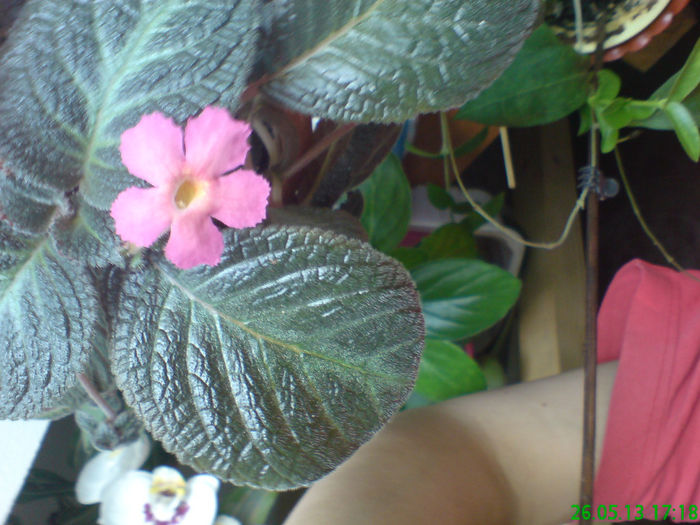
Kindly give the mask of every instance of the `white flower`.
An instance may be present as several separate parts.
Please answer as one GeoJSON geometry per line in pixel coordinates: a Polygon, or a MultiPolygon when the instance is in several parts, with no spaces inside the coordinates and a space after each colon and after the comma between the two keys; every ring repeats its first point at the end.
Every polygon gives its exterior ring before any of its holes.
{"type": "Polygon", "coordinates": [[[215,519],[217,508],[217,492],[219,488],[219,480],[213,476],[205,474],[194,476],[187,483],[177,470],[162,466],[155,469],[152,474],[144,471],[133,471],[125,473],[103,490],[98,523],[102,525],[210,525],[215,519]]]}
{"type": "Polygon", "coordinates": [[[218,516],[214,524],[215,525],[242,525],[240,521],[235,518],[232,517],[227,515],[221,515],[219,516],[218,516]]]}
{"type": "Polygon", "coordinates": [[[84,505],[98,503],[101,499],[101,493],[106,486],[126,472],[139,468],[145,461],[149,455],[151,446],[149,438],[144,434],[136,441],[111,451],[100,452],[86,463],[80,473],[76,485],[76,499],[84,505]]]}

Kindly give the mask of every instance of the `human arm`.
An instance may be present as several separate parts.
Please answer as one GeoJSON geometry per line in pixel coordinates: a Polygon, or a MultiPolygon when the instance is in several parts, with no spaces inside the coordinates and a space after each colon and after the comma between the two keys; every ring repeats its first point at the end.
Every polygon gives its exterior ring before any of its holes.
{"type": "MultiPolygon", "coordinates": [[[[402,412],[339,468],[310,489],[289,518],[285,525],[362,524],[381,525],[458,524],[563,523],[572,517],[572,504],[577,503],[581,460],[582,398],[582,372],[578,370],[538,381],[470,395],[429,407],[402,412]]],[[[598,451],[601,445],[616,363],[599,366],[598,393],[598,451]]]]}

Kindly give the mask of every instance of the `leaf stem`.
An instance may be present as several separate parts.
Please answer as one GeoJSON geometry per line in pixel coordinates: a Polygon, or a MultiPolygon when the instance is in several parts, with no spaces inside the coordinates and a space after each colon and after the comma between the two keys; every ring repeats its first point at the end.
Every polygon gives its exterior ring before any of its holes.
{"type": "Polygon", "coordinates": [[[116,420],[117,414],[102,396],[92,381],[83,373],[77,374],[77,378],[82,387],[93,402],[100,408],[107,418],[108,423],[116,420]]]}
{"type": "Polygon", "coordinates": [[[643,216],[633,193],[626,174],[618,148],[616,146],[614,153],[619,174],[634,214],[643,230],[647,236],[652,242],[670,265],[679,272],[684,274],[696,281],[700,281],[699,279],[690,273],[677,262],[651,230],[643,216]]]}
{"type": "Polygon", "coordinates": [[[554,242],[536,242],[523,239],[513,234],[509,229],[502,225],[476,202],[466,188],[461,178],[456,162],[446,117],[446,113],[441,113],[441,130],[443,143],[447,145],[449,163],[460,189],[467,201],[477,213],[510,239],[525,246],[534,248],[551,250],[561,246],[567,239],[577,215],[579,211],[585,208],[585,202],[590,189],[589,187],[584,187],[581,193],[569,215],[563,230],[559,237],[554,242]]]}

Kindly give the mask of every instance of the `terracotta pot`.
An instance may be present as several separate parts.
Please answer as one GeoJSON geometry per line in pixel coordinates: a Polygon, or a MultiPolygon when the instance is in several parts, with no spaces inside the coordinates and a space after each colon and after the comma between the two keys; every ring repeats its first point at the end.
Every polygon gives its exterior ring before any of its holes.
{"type": "MultiPolygon", "coordinates": [[[[688,4],[689,0],[619,0],[606,25],[606,31],[609,35],[604,45],[605,52],[604,61],[616,60],[628,53],[639,50],[648,44],[653,37],[668,27],[675,16],[688,4]]],[[[594,53],[597,43],[597,32],[596,17],[602,16],[600,5],[608,5],[610,0],[582,0],[584,22],[582,43],[577,42],[571,0],[558,0],[553,3],[547,16],[547,21],[561,38],[573,44],[579,52],[594,53]]]]}

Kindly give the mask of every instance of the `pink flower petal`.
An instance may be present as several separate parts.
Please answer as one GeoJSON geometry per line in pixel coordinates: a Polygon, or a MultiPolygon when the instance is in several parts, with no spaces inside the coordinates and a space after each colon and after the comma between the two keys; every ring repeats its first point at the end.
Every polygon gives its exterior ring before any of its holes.
{"type": "Polygon", "coordinates": [[[231,228],[243,228],[255,226],[265,218],[268,199],[270,192],[270,184],[265,178],[252,171],[244,170],[239,170],[230,175],[216,179],[217,187],[211,191],[215,199],[213,205],[211,215],[231,228]]]}
{"type": "Polygon", "coordinates": [[[189,120],[185,130],[185,153],[187,162],[197,176],[204,178],[212,178],[223,174],[243,165],[248,151],[250,147],[247,142],[251,129],[247,123],[233,119],[225,108],[209,106],[198,116],[189,120]]]}
{"type": "Polygon", "coordinates": [[[169,203],[168,197],[161,188],[141,188],[131,187],[120,193],[113,203],[110,212],[115,222],[115,231],[123,240],[142,247],[150,246],[167,230],[172,219],[172,208],[169,203]]]}
{"type": "Polygon", "coordinates": [[[178,267],[182,269],[187,269],[203,264],[214,266],[219,263],[224,246],[223,237],[207,214],[189,212],[176,215],[172,224],[170,237],[165,249],[165,256],[178,267]]]}
{"type": "Polygon", "coordinates": [[[184,160],[184,156],[182,140],[182,130],[172,120],[159,113],[148,114],[144,115],[136,126],[127,130],[122,134],[120,149],[123,164],[127,167],[130,173],[148,182],[154,186],[159,186],[165,184],[180,173],[184,160]]]}

